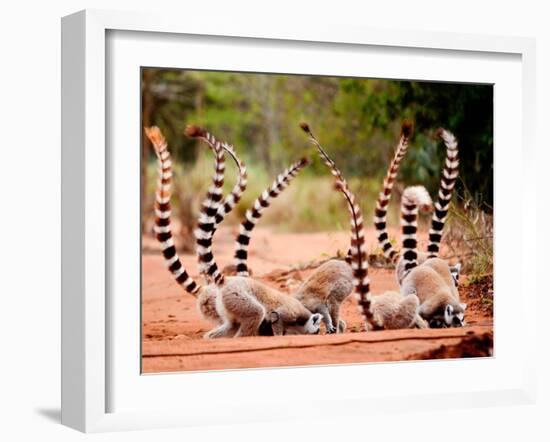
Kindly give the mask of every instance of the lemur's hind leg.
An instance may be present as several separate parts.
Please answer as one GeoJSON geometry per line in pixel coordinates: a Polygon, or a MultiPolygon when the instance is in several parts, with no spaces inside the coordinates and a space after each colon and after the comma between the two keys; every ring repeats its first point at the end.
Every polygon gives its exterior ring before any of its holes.
{"type": "Polygon", "coordinates": [[[412,326],[422,329],[425,328],[429,328],[428,324],[423,318],[420,314],[420,302],[418,297],[416,288],[414,284],[407,279],[403,284],[401,288],[401,293],[404,298],[399,309],[403,312],[409,311],[404,315],[408,314],[412,314],[413,308],[415,312],[412,326]]]}
{"type": "Polygon", "coordinates": [[[259,329],[265,315],[263,308],[258,310],[253,316],[250,316],[242,320],[241,324],[235,336],[235,337],[248,336],[254,336],[258,335],[259,329]]]}
{"type": "Polygon", "coordinates": [[[210,285],[209,286],[205,286],[198,297],[197,302],[198,308],[203,318],[214,323],[217,327],[223,324],[224,320],[219,314],[216,307],[218,291],[217,287],[210,285]]]}
{"type": "Polygon", "coordinates": [[[393,315],[391,321],[388,321],[389,328],[398,329],[406,328],[410,328],[416,325],[418,316],[419,301],[418,297],[414,295],[410,295],[403,298],[403,299],[400,303],[398,308],[393,315]]]}
{"type": "Polygon", "coordinates": [[[337,301],[333,300],[329,302],[329,308],[332,321],[333,324],[336,324],[334,332],[344,333],[346,327],[346,323],[343,321],[339,319],[340,309],[341,304],[337,301]]]}
{"type": "Polygon", "coordinates": [[[205,339],[212,339],[226,337],[233,337],[237,333],[238,329],[238,324],[228,321],[221,324],[222,325],[206,333],[204,336],[205,339]]]}
{"type": "Polygon", "coordinates": [[[248,293],[240,291],[226,291],[222,292],[222,303],[225,316],[232,319],[240,324],[239,328],[234,337],[247,336],[254,336],[258,334],[259,327],[265,316],[265,308],[258,301],[255,297],[248,293]]]}

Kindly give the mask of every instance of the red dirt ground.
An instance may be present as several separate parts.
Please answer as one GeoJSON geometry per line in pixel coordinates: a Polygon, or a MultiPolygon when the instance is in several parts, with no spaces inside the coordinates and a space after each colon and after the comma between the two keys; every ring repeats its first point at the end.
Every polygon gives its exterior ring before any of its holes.
{"type": "MultiPolygon", "coordinates": [[[[345,334],[330,335],[267,337],[253,337],[233,339],[203,340],[202,335],[213,327],[210,323],[202,319],[196,307],[194,298],[182,290],[174,281],[165,267],[154,239],[144,238],[143,243],[145,252],[142,257],[142,368],[144,373],[304,365],[391,361],[403,360],[491,356],[493,346],[492,291],[488,291],[488,281],[466,287],[461,283],[461,299],[468,304],[466,317],[467,327],[455,329],[409,330],[382,331],[367,333],[362,332],[362,320],[352,296],[348,297],[343,306],[342,317],[346,320],[348,328],[345,334]]],[[[308,265],[335,255],[337,250],[344,251],[349,243],[349,234],[345,232],[288,234],[274,233],[267,229],[257,228],[250,246],[249,263],[256,277],[277,288],[291,293],[313,270],[308,265]]],[[[214,251],[218,264],[222,268],[232,263],[234,228],[223,228],[217,233],[214,251]]],[[[369,268],[373,295],[398,287],[393,270],[369,268]]],[[[197,278],[195,255],[181,255],[182,261],[194,278],[197,278]]],[[[369,230],[366,237],[369,250],[375,250],[375,231],[369,230]]],[[[424,247],[426,235],[420,235],[420,248],[424,247]]]]}

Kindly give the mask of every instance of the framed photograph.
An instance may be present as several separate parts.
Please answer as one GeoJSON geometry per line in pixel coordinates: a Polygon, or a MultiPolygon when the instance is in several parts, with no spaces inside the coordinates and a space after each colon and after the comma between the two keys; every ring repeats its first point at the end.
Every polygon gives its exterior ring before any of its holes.
{"type": "Polygon", "coordinates": [[[530,39],[405,31],[397,33],[372,29],[259,26],[249,23],[185,22],[168,17],[93,10],[73,14],[62,20],[62,423],[85,432],[228,423],[430,409],[532,402],[534,397],[533,336],[535,324],[525,318],[536,303],[533,270],[524,264],[531,252],[528,237],[534,221],[534,195],[508,177],[520,164],[524,173],[534,157],[532,130],[534,107],[534,42],[530,39]]]}

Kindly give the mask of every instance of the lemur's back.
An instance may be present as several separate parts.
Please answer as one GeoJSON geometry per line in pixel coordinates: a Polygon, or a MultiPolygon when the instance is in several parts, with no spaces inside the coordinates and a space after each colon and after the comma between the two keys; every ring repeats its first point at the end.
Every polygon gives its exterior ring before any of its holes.
{"type": "Polygon", "coordinates": [[[298,289],[295,297],[307,306],[313,299],[317,301],[328,301],[330,298],[341,303],[353,290],[353,273],[350,265],[344,261],[335,259],[326,262],[317,269],[298,289]]]}
{"type": "Polygon", "coordinates": [[[304,312],[304,307],[299,301],[290,295],[281,292],[257,280],[248,277],[235,276],[231,277],[227,277],[224,287],[221,288],[221,294],[232,292],[247,294],[255,298],[265,307],[267,311],[273,311],[283,307],[290,314],[300,314],[304,312]]]}
{"type": "Polygon", "coordinates": [[[421,304],[435,294],[440,292],[442,288],[447,288],[447,282],[430,266],[423,265],[414,268],[404,279],[401,291],[404,295],[415,294],[418,296],[421,304]]]}
{"type": "Polygon", "coordinates": [[[375,318],[378,323],[383,325],[383,329],[392,329],[409,328],[414,326],[419,305],[419,299],[415,296],[408,296],[404,297],[401,293],[393,291],[389,291],[373,297],[373,309],[375,312],[375,318]]]}
{"type": "Polygon", "coordinates": [[[287,311],[295,314],[302,313],[305,309],[303,305],[300,302],[290,295],[281,292],[259,281],[255,280],[249,279],[251,287],[255,297],[261,301],[266,307],[274,309],[284,306],[287,311]]]}
{"type": "Polygon", "coordinates": [[[429,267],[435,271],[438,274],[448,287],[450,291],[456,299],[459,299],[458,291],[457,291],[455,283],[447,262],[440,258],[430,258],[425,261],[424,265],[429,267]]]}

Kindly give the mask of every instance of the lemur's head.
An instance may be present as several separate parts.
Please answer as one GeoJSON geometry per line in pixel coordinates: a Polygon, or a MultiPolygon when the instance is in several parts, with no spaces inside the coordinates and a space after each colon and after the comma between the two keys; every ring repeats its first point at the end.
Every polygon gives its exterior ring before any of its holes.
{"type": "Polygon", "coordinates": [[[465,325],[464,315],[467,304],[461,303],[454,303],[452,304],[447,304],[438,309],[434,315],[429,320],[429,324],[430,328],[438,328],[461,327],[465,325]]]}
{"type": "Polygon", "coordinates": [[[303,313],[292,319],[287,319],[277,311],[273,311],[262,323],[260,329],[260,335],[274,335],[273,330],[278,330],[284,335],[311,334],[320,334],[320,328],[322,315],[318,313],[303,313]]]}

